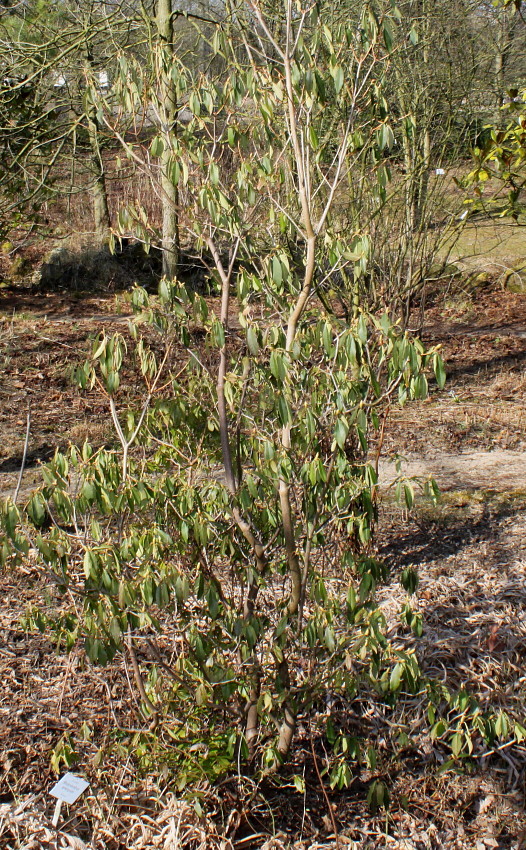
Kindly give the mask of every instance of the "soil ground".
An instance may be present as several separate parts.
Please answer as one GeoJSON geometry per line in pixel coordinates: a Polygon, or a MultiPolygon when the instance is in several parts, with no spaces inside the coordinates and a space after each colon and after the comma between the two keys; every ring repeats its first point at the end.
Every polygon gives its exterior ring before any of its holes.
{"type": "MultiPolygon", "coordinates": [[[[520,743],[467,760],[462,770],[442,770],[447,755],[423,735],[421,713],[409,702],[401,721],[412,744],[386,756],[377,772],[390,788],[390,810],[373,815],[364,803],[369,776],[358,774],[348,791],[329,794],[339,833],[337,844],[325,797],[311,762],[309,740],[300,744],[296,772],[305,771],[306,794],[300,794],[290,785],[246,794],[246,803],[229,787],[207,792],[207,818],[198,815],[192,801],[169,792],[161,796],[159,786],[135,772],[131,761],[110,751],[101,770],[92,760],[113,730],[138,724],[137,708],[129,694],[125,661],[116,661],[108,677],[87,664],[79,650],[68,656],[58,653],[44,636],[26,631],[20,623],[29,606],[49,603],[50,592],[41,576],[29,566],[4,576],[0,617],[0,847],[201,848],[393,848],[400,850],[435,848],[521,848],[526,846],[525,786],[526,747],[520,743]],[[49,756],[66,735],[78,738],[85,722],[92,727],[80,749],[83,770],[91,771],[92,791],[65,814],[59,836],[50,824],[54,803],[47,792],[54,779],[49,756]]],[[[449,377],[444,391],[432,386],[429,400],[391,411],[380,469],[381,493],[378,551],[393,567],[392,580],[379,594],[394,637],[403,646],[414,640],[401,632],[396,613],[405,597],[397,581],[399,570],[412,564],[420,575],[418,602],[424,616],[424,634],[415,644],[422,666],[457,687],[468,686],[480,700],[524,717],[526,701],[526,407],[526,295],[506,292],[496,284],[429,305],[422,336],[427,343],[441,343],[449,377]],[[391,488],[395,458],[401,458],[402,472],[415,482],[433,474],[444,492],[437,506],[421,497],[410,514],[395,501],[391,488]]],[[[103,398],[76,390],[70,376],[102,326],[108,331],[126,328],[127,303],[122,296],[95,297],[7,288],[0,290],[0,494],[14,493],[23,456],[28,411],[31,417],[21,498],[39,481],[39,467],[58,447],[87,438],[102,445],[112,434],[103,398]]],[[[368,720],[382,734],[390,719],[371,715],[368,720]]]]}

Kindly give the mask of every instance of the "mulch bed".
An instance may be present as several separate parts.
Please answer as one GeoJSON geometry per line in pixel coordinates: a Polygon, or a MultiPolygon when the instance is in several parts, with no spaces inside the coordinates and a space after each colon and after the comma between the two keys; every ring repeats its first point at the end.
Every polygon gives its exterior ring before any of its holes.
{"type": "MultiPolygon", "coordinates": [[[[0,610],[0,676],[4,684],[0,697],[0,847],[13,848],[204,848],[230,850],[246,848],[392,848],[396,850],[514,848],[526,847],[524,804],[526,748],[520,743],[467,760],[462,772],[441,771],[448,753],[428,740],[422,708],[409,699],[391,715],[370,713],[364,725],[377,730],[380,759],[378,774],[390,789],[391,804],[388,812],[371,813],[365,801],[370,774],[359,771],[347,792],[328,792],[339,834],[337,845],[325,798],[314,768],[309,737],[300,735],[294,771],[305,775],[306,793],[301,795],[287,779],[283,786],[253,787],[248,777],[197,790],[204,814],[195,808],[196,798],[172,792],[169,778],[155,782],[117,749],[119,729],[139,728],[143,722],[127,682],[131,675],[122,657],[105,669],[94,668],[77,648],[69,655],[57,649],[44,635],[26,631],[21,622],[29,607],[57,605],[54,592],[31,564],[3,576],[3,598],[0,610]],[[89,778],[92,789],[73,806],[64,808],[59,833],[51,825],[54,803],[48,792],[56,779],[50,756],[69,735],[80,757],[77,769],[89,778]],[[388,742],[391,725],[405,729],[412,743],[395,751],[388,742]]],[[[520,716],[526,703],[526,543],[525,494],[452,495],[436,508],[420,501],[410,517],[386,495],[382,504],[378,551],[393,567],[392,580],[379,594],[395,642],[415,647],[425,672],[446,679],[451,688],[466,686],[482,701],[520,716]],[[398,622],[398,611],[405,598],[397,580],[400,570],[411,563],[419,572],[418,605],[424,615],[424,632],[420,640],[406,634],[398,622]]],[[[101,329],[96,316],[107,313],[106,329],[123,331],[126,323],[118,316],[114,300],[23,295],[0,292],[0,357],[3,361],[0,420],[0,485],[5,494],[15,486],[25,434],[25,413],[30,400],[32,421],[27,487],[38,479],[38,465],[55,447],[88,437],[101,445],[107,438],[105,401],[78,391],[66,375],[90,347],[88,337],[101,329]]],[[[431,401],[394,412],[385,445],[388,452],[462,451],[467,448],[526,448],[526,428],[522,413],[526,391],[522,368],[526,357],[526,298],[487,289],[478,300],[468,334],[437,305],[427,312],[424,340],[442,343],[451,378],[442,393],[432,390],[431,401]]],[[[323,741],[315,739],[317,758],[323,765],[323,741]]]]}

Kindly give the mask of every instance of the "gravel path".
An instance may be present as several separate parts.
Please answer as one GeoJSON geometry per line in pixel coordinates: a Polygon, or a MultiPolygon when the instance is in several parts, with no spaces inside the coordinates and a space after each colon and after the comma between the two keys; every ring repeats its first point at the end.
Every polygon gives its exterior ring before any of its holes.
{"type": "MultiPolygon", "coordinates": [[[[526,489],[526,453],[502,450],[495,450],[488,452],[481,451],[465,452],[458,454],[437,454],[415,458],[410,457],[402,461],[402,474],[409,478],[433,476],[441,490],[472,490],[487,489],[499,491],[518,490],[526,489]]],[[[387,460],[381,460],[379,466],[379,479],[381,487],[388,487],[398,477],[394,463],[387,460]]]]}

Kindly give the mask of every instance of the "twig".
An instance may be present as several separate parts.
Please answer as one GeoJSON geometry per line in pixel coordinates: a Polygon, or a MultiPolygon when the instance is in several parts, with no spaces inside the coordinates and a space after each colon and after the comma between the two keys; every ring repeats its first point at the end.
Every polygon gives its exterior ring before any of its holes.
{"type": "Polygon", "coordinates": [[[242,375],[243,385],[238,414],[235,427],[236,439],[236,454],[237,476],[238,485],[240,486],[243,478],[243,472],[241,454],[241,421],[243,413],[246,394],[248,386],[248,380],[250,372],[250,361],[248,358],[244,366],[242,375]]]}
{"type": "Polygon", "coordinates": [[[378,483],[379,463],[383,447],[386,425],[390,411],[390,403],[388,403],[382,419],[382,423],[376,449],[374,461],[374,468],[376,475],[376,482],[372,490],[372,499],[374,504],[376,500],[378,489],[378,483]]]}
{"type": "Polygon", "coordinates": [[[311,730],[310,735],[310,740],[312,756],[315,769],[322,792],[326,802],[329,815],[333,829],[335,840],[335,844],[336,850],[340,850],[341,844],[340,846],[339,835],[333,810],[319,769],[317,759],[314,748],[314,743],[311,730]]]}
{"type": "Polygon", "coordinates": [[[20,489],[27,456],[27,452],[29,440],[31,420],[31,414],[30,409],[28,406],[27,418],[26,433],[23,454],[22,460],[17,483],[13,498],[13,503],[16,504],[20,489]]]}
{"type": "Polygon", "coordinates": [[[137,658],[133,644],[132,636],[130,627],[128,625],[127,638],[127,645],[133,669],[135,681],[144,705],[149,709],[153,716],[153,723],[156,724],[158,717],[156,706],[151,701],[146,692],[143,680],[141,675],[137,658]]]}
{"type": "Polygon", "coordinates": [[[70,655],[68,658],[67,666],[62,687],[57,709],[57,715],[59,718],[61,717],[62,705],[63,700],[68,679],[71,671],[73,655],[70,655]]]}

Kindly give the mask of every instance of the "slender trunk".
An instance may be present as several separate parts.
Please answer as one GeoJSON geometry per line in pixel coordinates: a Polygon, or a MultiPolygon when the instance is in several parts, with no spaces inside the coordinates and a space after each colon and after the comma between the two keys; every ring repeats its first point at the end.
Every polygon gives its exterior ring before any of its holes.
{"type": "Polygon", "coordinates": [[[88,112],[88,131],[91,155],[91,166],[96,178],[91,189],[95,230],[97,239],[101,243],[107,243],[110,234],[111,224],[108,203],[104,165],[99,144],[99,127],[96,118],[96,112],[94,108],[88,112]]]}
{"type": "Polygon", "coordinates": [[[245,709],[245,738],[249,755],[249,760],[253,758],[257,741],[259,722],[258,710],[257,706],[260,694],[261,674],[255,656],[253,657],[253,668],[251,676],[250,692],[245,709]]]}
{"type": "Polygon", "coordinates": [[[422,159],[418,158],[415,164],[416,172],[415,177],[413,223],[413,231],[418,232],[421,228],[426,206],[428,191],[431,148],[431,143],[429,127],[425,127],[422,131],[422,159]]]}
{"type": "Polygon", "coordinates": [[[290,750],[293,740],[297,725],[297,710],[294,704],[288,700],[284,705],[284,719],[280,728],[277,746],[277,750],[283,759],[287,756],[290,750]]]}
{"type": "MultiPolygon", "coordinates": [[[[306,237],[306,257],[302,289],[292,310],[287,324],[286,345],[287,353],[291,351],[296,337],[298,324],[304,311],[313,287],[315,266],[316,235],[313,224],[308,187],[309,177],[298,134],[292,77],[292,4],[290,0],[287,4],[287,43],[284,57],[284,66],[287,97],[287,107],[288,129],[293,152],[294,165],[297,171],[298,194],[302,212],[302,223],[306,237]]],[[[290,614],[294,615],[298,612],[302,596],[302,573],[296,545],[293,513],[291,503],[290,484],[284,477],[279,478],[279,494],[286,551],[291,583],[291,591],[288,608],[290,614]]],[[[288,452],[291,447],[291,424],[283,426],[281,437],[282,448],[288,452]]]]}
{"type": "MultiPolygon", "coordinates": [[[[225,269],[215,243],[210,238],[207,243],[213,257],[216,267],[221,279],[222,289],[221,311],[220,318],[225,338],[225,342],[220,351],[217,386],[218,409],[222,455],[226,484],[232,496],[236,496],[238,485],[235,477],[230,440],[226,401],[224,389],[227,365],[227,353],[228,319],[232,270],[237,254],[239,243],[235,246],[231,257],[229,268],[225,269]]],[[[267,561],[264,547],[257,537],[249,520],[242,513],[238,507],[234,506],[233,515],[239,529],[252,548],[258,572],[262,574],[266,571],[267,561]]],[[[251,612],[247,611],[244,616],[248,616],[251,612]]],[[[255,596],[251,601],[255,603],[255,596]]]]}
{"type": "Polygon", "coordinates": [[[164,151],[161,158],[162,218],[162,245],[163,275],[170,279],[176,278],[179,259],[179,246],[178,207],[178,188],[171,181],[167,173],[170,156],[169,151],[164,151]]]}
{"type": "MultiPolygon", "coordinates": [[[[287,353],[291,352],[297,335],[298,326],[312,292],[314,281],[317,234],[323,218],[314,226],[309,189],[308,162],[304,156],[298,133],[297,118],[292,80],[293,35],[292,20],[293,13],[292,0],[288,0],[286,29],[287,37],[286,49],[283,57],[287,98],[287,108],[288,130],[293,153],[293,160],[297,175],[298,197],[302,212],[302,224],[306,239],[306,252],[302,288],[291,311],[287,324],[285,349],[287,353]]],[[[301,612],[310,565],[306,562],[302,571],[297,547],[289,481],[281,476],[279,482],[279,495],[286,552],[291,585],[288,607],[289,615],[298,615],[298,629],[301,628],[301,612]]],[[[282,759],[286,757],[291,747],[297,724],[297,707],[294,702],[288,667],[284,659],[280,672],[285,694],[283,709],[284,715],[277,742],[277,751],[282,759]]],[[[285,453],[291,450],[291,423],[283,426],[281,434],[281,443],[285,453]]],[[[285,384],[285,390],[291,380],[287,378],[285,384]]]]}
{"type": "MultiPolygon", "coordinates": [[[[161,100],[161,119],[164,139],[170,139],[176,132],[177,108],[176,90],[170,74],[169,54],[173,54],[174,46],[173,42],[174,32],[171,0],[157,0],[156,23],[159,42],[162,49],[159,56],[159,69],[161,100]]],[[[165,144],[160,158],[162,209],[162,234],[161,239],[163,267],[163,274],[170,279],[176,278],[179,256],[178,187],[170,177],[172,153],[171,144],[165,144]]]]}
{"type": "Polygon", "coordinates": [[[495,56],[495,67],[496,105],[499,110],[502,106],[504,101],[506,86],[505,74],[508,64],[517,26],[520,19],[512,5],[506,9],[501,10],[499,15],[497,45],[497,52],[495,56]]]}
{"type": "MultiPolygon", "coordinates": [[[[230,442],[228,417],[225,393],[225,380],[227,368],[227,343],[231,276],[237,253],[239,243],[234,247],[227,270],[224,266],[214,241],[208,240],[208,246],[211,252],[222,283],[222,294],[220,319],[223,329],[225,341],[221,348],[216,389],[217,393],[218,413],[223,464],[227,487],[234,501],[240,484],[235,475],[230,442]]],[[[244,662],[252,667],[249,678],[249,694],[244,711],[244,732],[250,759],[254,755],[259,725],[258,709],[257,705],[260,693],[261,673],[255,648],[251,657],[244,662]]],[[[232,511],[234,520],[238,528],[250,546],[254,557],[257,574],[263,575],[267,568],[267,559],[264,547],[258,538],[249,520],[234,503],[232,511]]],[[[251,572],[243,604],[243,616],[246,621],[254,614],[259,587],[257,576],[251,572]]]]}
{"type": "Polygon", "coordinates": [[[495,58],[495,82],[496,92],[495,97],[497,109],[500,109],[503,103],[503,82],[504,60],[504,56],[502,48],[499,48],[495,58]]]}
{"type": "MultiPolygon", "coordinates": [[[[417,155],[415,164],[417,172],[418,195],[415,212],[415,219],[413,225],[415,230],[420,230],[427,200],[427,192],[429,181],[429,169],[431,165],[431,134],[429,130],[431,122],[431,115],[432,107],[428,98],[424,98],[424,104],[421,108],[421,114],[420,118],[422,137],[417,132],[417,155]]],[[[429,52],[429,48],[431,37],[431,26],[430,11],[425,0],[423,7],[424,18],[422,56],[423,65],[422,72],[424,85],[428,85],[432,75],[429,52]]]]}
{"type": "MultiPolygon", "coordinates": [[[[415,164],[417,172],[416,176],[418,189],[418,195],[415,206],[413,227],[417,232],[420,228],[427,200],[431,151],[431,137],[430,130],[431,118],[430,111],[432,107],[429,102],[429,98],[425,98],[421,121],[421,131],[422,135],[421,142],[417,131],[417,155],[415,164]]],[[[423,83],[428,86],[431,77],[430,56],[429,52],[431,32],[430,12],[425,1],[423,5],[424,19],[422,56],[423,60],[423,83]]]]}
{"type": "Polygon", "coordinates": [[[282,759],[285,759],[289,752],[292,744],[297,725],[297,708],[290,694],[291,687],[289,669],[285,657],[279,665],[278,676],[287,695],[283,708],[284,717],[280,727],[277,745],[277,749],[282,759]]]}
{"type": "MultiPolygon", "coordinates": [[[[105,170],[100,144],[100,129],[97,117],[97,111],[94,103],[90,103],[87,107],[86,114],[90,152],[90,165],[94,180],[91,189],[95,230],[98,241],[102,244],[108,241],[111,229],[111,224],[108,203],[105,170]]],[[[94,83],[95,79],[95,69],[90,47],[87,43],[84,50],[84,64],[87,84],[94,83]]]]}

